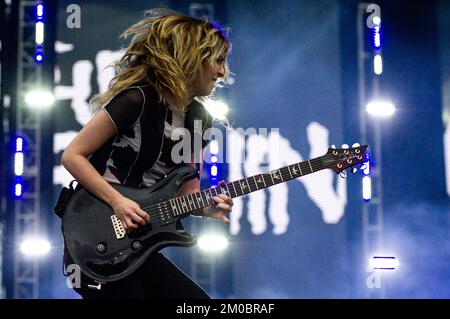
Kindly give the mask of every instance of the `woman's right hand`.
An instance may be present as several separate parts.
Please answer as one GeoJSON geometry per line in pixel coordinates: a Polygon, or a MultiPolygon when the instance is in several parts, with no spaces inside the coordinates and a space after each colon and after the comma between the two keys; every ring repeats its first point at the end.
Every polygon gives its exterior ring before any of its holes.
{"type": "Polygon", "coordinates": [[[136,229],[141,225],[144,225],[150,221],[150,215],[146,212],[140,208],[139,204],[123,196],[119,196],[112,201],[111,206],[115,214],[120,220],[124,228],[127,232],[136,229]]]}

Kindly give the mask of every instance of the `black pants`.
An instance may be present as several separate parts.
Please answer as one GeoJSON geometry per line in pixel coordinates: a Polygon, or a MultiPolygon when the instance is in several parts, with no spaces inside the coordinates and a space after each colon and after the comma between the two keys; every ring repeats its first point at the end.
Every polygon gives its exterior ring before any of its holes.
{"type": "Polygon", "coordinates": [[[81,289],[74,288],[84,299],[209,299],[208,295],[184,273],[165,257],[160,253],[156,253],[149,258],[141,267],[130,275],[123,279],[109,283],[104,284],[100,290],[92,289],[87,287],[86,283],[82,282],[81,289]]]}

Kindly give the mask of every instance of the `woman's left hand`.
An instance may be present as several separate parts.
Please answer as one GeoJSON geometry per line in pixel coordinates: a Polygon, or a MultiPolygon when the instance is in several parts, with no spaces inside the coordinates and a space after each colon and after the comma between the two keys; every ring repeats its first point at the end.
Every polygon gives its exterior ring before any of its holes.
{"type": "MultiPolygon", "coordinates": [[[[204,217],[213,219],[222,220],[226,224],[231,223],[227,216],[230,212],[232,210],[233,202],[232,198],[223,194],[219,194],[216,196],[212,197],[216,204],[211,206],[203,208],[203,213],[204,217]]],[[[223,186],[227,183],[224,181],[219,182],[219,186],[223,186]]]]}

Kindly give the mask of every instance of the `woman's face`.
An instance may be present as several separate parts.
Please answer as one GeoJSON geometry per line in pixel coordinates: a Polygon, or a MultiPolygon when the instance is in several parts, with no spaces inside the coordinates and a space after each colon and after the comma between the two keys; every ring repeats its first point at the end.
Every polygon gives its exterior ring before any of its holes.
{"type": "Polygon", "coordinates": [[[202,68],[194,80],[191,90],[192,90],[191,94],[193,97],[198,96],[206,96],[210,95],[215,86],[216,81],[220,78],[225,77],[225,70],[224,66],[225,62],[225,58],[220,57],[212,65],[205,61],[203,61],[202,68]]]}

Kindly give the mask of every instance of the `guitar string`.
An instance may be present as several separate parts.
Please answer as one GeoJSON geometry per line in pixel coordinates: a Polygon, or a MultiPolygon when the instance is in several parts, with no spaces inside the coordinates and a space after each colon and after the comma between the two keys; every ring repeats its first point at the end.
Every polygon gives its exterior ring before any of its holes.
{"type": "MultiPolygon", "coordinates": [[[[320,166],[322,166],[322,162],[318,160],[320,160],[323,158],[331,158],[335,156],[333,155],[323,155],[325,156],[321,157],[310,160],[311,164],[315,171],[321,170],[320,166]],[[315,161],[315,163],[312,162],[315,161]]],[[[184,196],[172,198],[175,199],[181,199],[185,201],[187,199],[184,197],[192,195],[207,192],[205,191],[220,189],[220,187],[211,187],[213,188],[206,189],[196,193],[190,194],[184,196]]],[[[142,208],[140,209],[147,210],[152,210],[157,208],[158,204],[160,204],[163,202],[159,202],[159,203],[148,206],[142,208]]],[[[260,173],[262,174],[258,174],[263,176],[263,178],[272,175],[269,173],[260,173]]],[[[286,166],[279,169],[280,171],[284,169],[285,170],[289,171],[288,166],[286,166]]],[[[250,175],[250,177],[245,178],[246,180],[250,180],[250,182],[254,183],[250,175]]],[[[291,179],[293,179],[304,176],[310,174],[310,173],[306,174],[303,174],[294,178],[291,179]]],[[[299,165],[303,163],[298,163],[296,164],[289,165],[289,167],[299,165]]],[[[237,182],[238,181],[234,181],[229,183],[227,184],[229,184],[237,182]]],[[[244,193],[241,195],[237,195],[236,197],[244,195],[244,193]]],[[[271,186],[275,185],[275,182],[273,185],[269,185],[271,186]]],[[[216,195],[217,197],[217,191],[216,193],[215,191],[216,195]]],[[[359,163],[354,164],[355,165],[359,163]]],[[[272,170],[275,171],[277,170],[272,170]]]]}
{"type": "MultiPolygon", "coordinates": [[[[159,202],[158,204],[153,204],[149,206],[144,207],[140,208],[144,210],[151,209],[157,208],[157,207],[159,203],[160,204],[163,202],[159,202]]],[[[206,189],[196,193],[202,193],[212,190],[220,189],[220,187],[213,187],[206,189]]],[[[191,195],[194,195],[192,194],[191,194],[179,197],[172,198],[175,199],[179,199],[186,200],[184,197],[191,195]]],[[[318,166],[322,163],[312,163],[311,167],[312,166],[316,168],[320,168],[318,166]]],[[[313,161],[317,161],[321,158],[318,158],[311,160],[311,162],[313,161]]],[[[263,173],[259,175],[270,175],[270,173],[263,173]]],[[[280,170],[288,167],[284,167],[279,169],[280,170]]],[[[298,165],[296,164],[289,165],[292,166],[298,165]]],[[[300,175],[302,176],[297,176],[299,177],[304,176],[304,174],[300,175]]],[[[251,177],[247,177],[249,178],[244,178],[247,179],[251,179],[251,177]]],[[[234,181],[233,183],[234,183],[238,181],[234,181]]],[[[274,183],[273,185],[269,185],[271,186],[275,185],[274,183]]],[[[244,193],[241,195],[240,196],[244,195],[244,193]]],[[[216,192],[215,192],[216,194],[218,193],[216,192]]],[[[297,163],[300,164],[302,163],[297,163]]]]}
{"type": "MultiPolygon", "coordinates": [[[[165,214],[162,210],[158,210],[158,206],[163,208],[168,214],[172,213],[170,217],[175,217],[183,215],[193,211],[197,209],[192,210],[189,208],[190,210],[179,215],[173,216],[173,211],[174,210],[170,211],[172,207],[168,200],[161,202],[145,207],[141,208],[144,210],[150,210],[146,212],[148,212],[151,218],[151,222],[156,222],[164,218],[161,215],[165,214]],[[151,212],[155,210],[155,212],[151,212]]],[[[310,160],[311,166],[317,171],[321,170],[320,166],[323,166],[321,161],[318,160],[324,159],[328,159],[334,157],[334,155],[325,155],[325,156],[318,158],[310,160]]],[[[217,190],[223,188],[216,186],[196,193],[183,196],[177,198],[186,201],[185,197],[192,195],[209,191],[213,191],[217,194],[217,190]]],[[[273,171],[279,170],[283,176],[282,170],[287,170],[285,173],[289,171],[288,167],[299,165],[306,162],[289,165],[273,171]]],[[[259,190],[256,185],[255,181],[251,177],[245,178],[249,183],[257,188],[255,191],[259,190]]],[[[262,173],[263,178],[267,177],[271,175],[271,173],[262,173]]],[[[288,179],[291,180],[300,177],[305,176],[305,174],[301,174],[303,175],[294,178],[288,179]]],[[[236,197],[239,197],[248,193],[244,193],[239,196],[236,191],[236,197]]],[[[276,185],[275,183],[269,186],[276,185]]],[[[211,206],[214,203],[210,203],[211,206]]],[[[237,182],[235,181],[230,183],[237,182]]],[[[360,163],[356,163],[355,165],[360,163]]],[[[227,192],[230,193],[230,191],[227,192]]]]}
{"type": "MultiPolygon", "coordinates": [[[[156,210],[158,210],[158,206],[162,205],[164,209],[169,210],[171,209],[171,204],[167,201],[163,201],[165,202],[160,202],[156,204],[153,204],[149,206],[141,208],[144,210],[151,210],[148,212],[153,218],[155,214],[156,216],[161,215],[157,212],[153,213],[153,217],[151,211],[156,210]]],[[[223,188],[221,187],[213,187],[208,189],[207,189],[200,192],[183,196],[182,197],[177,197],[183,201],[186,201],[187,197],[187,196],[191,196],[195,194],[204,193],[208,191],[212,192],[213,190],[217,197],[218,193],[217,190],[223,188]]],[[[246,178],[248,183],[249,181],[251,186],[257,187],[255,191],[259,189],[254,181],[250,176],[249,178],[246,178]]],[[[317,168],[318,165],[323,163],[313,163],[313,161],[317,161],[321,158],[319,158],[311,160],[312,167],[317,168]]],[[[285,173],[287,174],[287,171],[283,173],[282,170],[287,170],[287,167],[283,167],[279,169],[282,175],[285,173]]],[[[261,174],[263,178],[267,177],[271,175],[270,173],[265,173],[261,174]]],[[[196,210],[197,209],[192,210],[190,207],[188,212],[182,212],[184,213],[179,215],[182,215],[192,211],[196,210]]],[[[241,196],[247,194],[245,193],[238,195],[236,191],[236,195],[235,197],[241,196]]],[[[157,218],[153,220],[156,221],[162,218],[157,218]]],[[[289,165],[291,166],[298,165],[296,164],[292,164],[294,165],[289,165]]],[[[163,213],[163,211],[159,210],[160,213],[163,213]]],[[[230,193],[229,189],[227,193],[230,193]]],[[[296,178],[301,177],[300,175],[296,178]]],[[[269,185],[271,186],[275,185],[274,183],[273,185],[269,185]]],[[[333,157],[331,156],[326,156],[329,157],[333,157]]],[[[177,199],[178,198],[173,198],[173,199],[177,199]]],[[[211,205],[212,203],[208,203],[211,205]]],[[[209,206],[209,205],[205,205],[205,206],[209,206]]]]}

